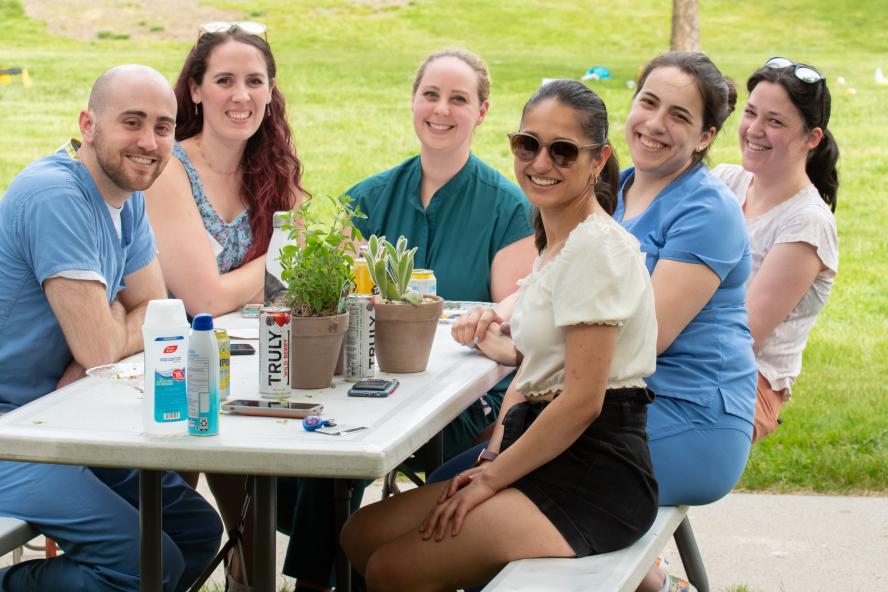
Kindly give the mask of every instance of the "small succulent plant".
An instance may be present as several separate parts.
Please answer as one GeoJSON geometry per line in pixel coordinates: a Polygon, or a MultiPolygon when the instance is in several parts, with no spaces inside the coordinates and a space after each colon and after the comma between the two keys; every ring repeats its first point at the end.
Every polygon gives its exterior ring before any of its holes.
{"type": "Polygon", "coordinates": [[[367,246],[361,249],[367,261],[371,277],[379,290],[380,296],[386,300],[394,302],[401,301],[413,304],[418,304],[422,302],[422,296],[418,291],[408,288],[414,266],[414,256],[417,248],[407,249],[408,240],[402,235],[394,246],[383,236],[379,237],[374,234],[369,238],[367,246]]]}

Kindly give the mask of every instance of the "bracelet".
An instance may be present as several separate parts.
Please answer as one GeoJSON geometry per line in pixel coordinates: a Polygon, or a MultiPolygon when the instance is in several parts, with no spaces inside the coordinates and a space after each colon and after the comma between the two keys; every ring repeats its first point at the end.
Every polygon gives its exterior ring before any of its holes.
{"type": "Polygon", "coordinates": [[[479,466],[483,462],[488,461],[492,461],[496,459],[499,453],[489,450],[486,448],[481,451],[473,466],[479,466]]]}
{"type": "Polygon", "coordinates": [[[512,346],[514,347],[515,355],[515,366],[517,367],[521,366],[522,363],[524,358],[523,354],[518,350],[517,346],[512,346]]]}

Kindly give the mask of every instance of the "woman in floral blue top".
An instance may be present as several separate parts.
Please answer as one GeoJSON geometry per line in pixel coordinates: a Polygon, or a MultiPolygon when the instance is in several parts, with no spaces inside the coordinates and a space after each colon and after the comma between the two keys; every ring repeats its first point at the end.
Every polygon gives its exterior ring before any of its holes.
{"type": "Polygon", "coordinates": [[[187,58],[175,88],[178,101],[175,159],[146,193],[148,213],[155,232],[164,278],[170,293],[183,300],[189,315],[207,311],[215,316],[235,310],[246,303],[262,301],[265,261],[275,211],[293,209],[304,195],[300,183],[302,168],[294,149],[286,117],[284,97],[275,84],[276,65],[263,33],[256,35],[234,24],[225,29],[215,26],[211,32],[204,29],[187,58]]]}
{"type": "MultiPolygon", "coordinates": [[[[155,233],[164,277],[169,292],[183,300],[189,314],[208,312],[216,316],[238,309],[245,303],[262,301],[266,252],[272,231],[273,212],[297,207],[304,193],[300,185],[302,166],[296,156],[285,114],[285,99],[275,84],[276,66],[261,25],[252,23],[248,31],[237,25],[215,23],[203,26],[198,41],[187,57],[175,88],[178,104],[175,157],[145,195],[148,212],[155,233]]],[[[228,530],[237,525],[243,503],[245,476],[206,474],[228,530]]],[[[244,578],[239,562],[230,565],[228,590],[236,590],[244,578]]],[[[245,565],[251,566],[251,527],[245,528],[245,565]]],[[[197,485],[198,473],[182,475],[193,486],[197,485]]],[[[150,151],[151,147],[139,145],[132,150],[150,151]]]]}

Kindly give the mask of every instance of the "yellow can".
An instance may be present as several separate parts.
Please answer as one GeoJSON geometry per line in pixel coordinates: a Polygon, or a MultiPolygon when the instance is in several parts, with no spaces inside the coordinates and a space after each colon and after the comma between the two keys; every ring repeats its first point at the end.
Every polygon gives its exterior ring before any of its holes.
{"type": "Polygon", "coordinates": [[[219,400],[222,401],[228,400],[230,396],[230,367],[231,363],[230,352],[230,340],[226,329],[222,329],[216,328],[215,335],[218,344],[220,369],[219,378],[219,400]]]}
{"type": "Polygon", "coordinates": [[[354,272],[355,290],[355,294],[372,294],[374,286],[375,286],[371,277],[368,264],[366,260],[362,258],[355,260],[354,272]]]}
{"type": "Polygon", "coordinates": [[[415,290],[424,295],[436,295],[436,287],[437,283],[433,270],[427,269],[414,269],[411,275],[411,278],[408,287],[415,290]]]}

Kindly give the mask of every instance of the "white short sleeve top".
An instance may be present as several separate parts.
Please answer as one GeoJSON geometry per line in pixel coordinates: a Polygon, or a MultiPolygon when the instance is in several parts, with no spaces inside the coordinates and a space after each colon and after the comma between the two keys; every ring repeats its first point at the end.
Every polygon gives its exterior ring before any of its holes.
{"type": "Polygon", "coordinates": [[[610,324],[620,327],[608,381],[608,388],[644,387],[644,378],[655,371],[657,329],[652,286],[638,241],[609,216],[592,214],[572,231],[560,253],[543,267],[538,256],[531,274],[519,281],[520,290],[511,322],[512,337],[525,358],[515,378],[516,389],[528,398],[562,390],[564,385],[565,327],[581,324],[610,324]]]}
{"type": "MultiPolygon", "coordinates": [[[[814,247],[825,268],[817,276],[798,304],[762,343],[756,355],[759,369],[774,390],[790,389],[801,371],[803,351],[818,314],[827,301],[838,267],[838,239],[835,218],[815,187],[811,183],[794,196],[756,218],[747,220],[752,258],[752,270],[747,283],[752,282],[768,253],[777,243],[806,242],[814,247]]],[[[713,170],[713,174],[721,178],[736,196],[742,207],[754,174],[736,165],[720,165],[713,170]]]]}

